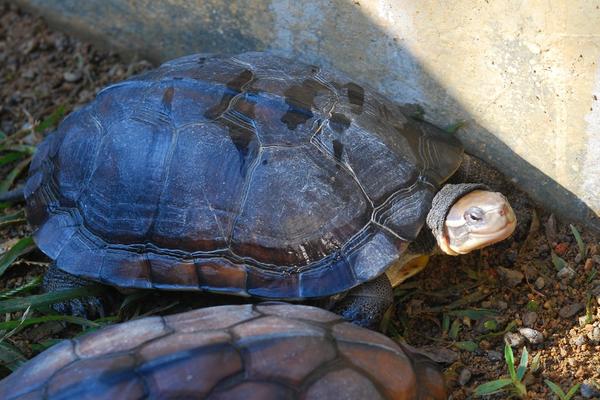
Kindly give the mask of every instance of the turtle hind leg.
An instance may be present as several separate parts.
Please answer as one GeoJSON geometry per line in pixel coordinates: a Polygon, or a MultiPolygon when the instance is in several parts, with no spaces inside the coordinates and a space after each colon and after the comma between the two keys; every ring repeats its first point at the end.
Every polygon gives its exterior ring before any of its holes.
{"type": "MultiPolygon", "coordinates": [[[[90,296],[89,297],[74,299],[53,304],[52,309],[61,314],[82,317],[88,319],[104,318],[107,305],[100,297],[90,296]]],[[[52,292],[89,286],[93,284],[92,282],[65,272],[60,269],[52,262],[43,279],[43,291],[47,293],[52,292]]]]}
{"type": "Polygon", "coordinates": [[[385,273],[377,278],[362,284],[348,291],[344,297],[338,301],[334,303],[330,310],[340,315],[348,321],[360,326],[372,329],[378,329],[384,314],[393,303],[393,292],[391,284],[385,273]]]}

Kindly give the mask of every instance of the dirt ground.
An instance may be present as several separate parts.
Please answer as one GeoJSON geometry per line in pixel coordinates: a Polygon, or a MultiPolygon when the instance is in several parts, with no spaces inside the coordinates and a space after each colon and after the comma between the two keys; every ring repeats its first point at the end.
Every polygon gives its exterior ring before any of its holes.
{"type": "MultiPolygon", "coordinates": [[[[497,246],[460,257],[435,256],[431,259],[426,271],[396,288],[396,307],[382,327],[391,338],[402,340],[425,351],[442,364],[454,399],[473,398],[476,386],[509,375],[503,356],[505,341],[512,342],[517,363],[525,347],[529,353],[529,365],[523,381],[529,399],[546,399],[554,397],[544,380],[550,380],[566,391],[575,384],[584,384],[573,398],[600,398],[599,393],[593,394],[595,382],[600,382],[600,277],[596,275],[600,266],[600,239],[578,226],[573,228],[540,209],[531,209],[532,222],[528,233],[497,246]]],[[[118,81],[152,66],[144,61],[123,62],[117,55],[97,50],[93,46],[49,29],[42,20],[7,6],[0,6],[0,190],[17,186],[23,182],[30,156],[44,136],[62,117],[93,98],[96,92],[109,83],[118,81]]],[[[5,313],[5,320],[32,320],[23,328],[5,330],[0,341],[0,377],[8,374],[18,360],[29,358],[61,338],[82,334],[82,324],[48,320],[33,323],[43,312],[5,313]]],[[[27,245],[20,256],[0,278],[0,300],[40,293],[40,278],[49,260],[38,251],[27,245]]],[[[178,311],[215,300],[181,298],[147,293],[140,297],[128,296],[116,314],[96,323],[110,323],[140,315],[178,311]]],[[[7,251],[30,233],[21,205],[0,206],[0,271],[7,251]]],[[[490,398],[508,398],[511,392],[503,392],[490,398]]]]}

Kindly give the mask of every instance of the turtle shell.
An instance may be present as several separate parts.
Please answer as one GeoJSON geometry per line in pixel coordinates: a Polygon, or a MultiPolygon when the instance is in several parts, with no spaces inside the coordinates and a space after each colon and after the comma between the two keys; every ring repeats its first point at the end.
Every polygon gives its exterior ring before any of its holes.
{"type": "Polygon", "coordinates": [[[34,358],[0,383],[0,398],[7,400],[28,399],[109,399],[174,398],[231,399],[307,399],[401,399],[446,399],[443,378],[432,362],[419,355],[408,353],[384,335],[344,322],[338,315],[314,307],[279,304],[260,305],[224,306],[202,309],[166,317],[150,317],[107,327],[83,337],[64,341],[34,358]]]}
{"type": "Polygon", "coordinates": [[[324,296],[341,292],[382,274],[420,231],[437,189],[461,164],[462,146],[453,136],[429,124],[408,118],[396,104],[343,74],[263,53],[247,53],[235,56],[193,55],[173,60],[152,71],[104,88],[93,102],[69,115],[40,146],[32,163],[25,191],[29,221],[37,228],[34,237],[39,247],[68,273],[122,287],[212,291],[273,298],[297,299],[324,296]]]}

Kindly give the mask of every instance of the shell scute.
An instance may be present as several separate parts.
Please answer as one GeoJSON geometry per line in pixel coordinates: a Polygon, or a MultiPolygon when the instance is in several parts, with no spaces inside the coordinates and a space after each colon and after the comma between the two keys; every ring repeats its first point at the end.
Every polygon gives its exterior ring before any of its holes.
{"type": "Polygon", "coordinates": [[[460,163],[462,148],[454,137],[428,124],[408,118],[399,107],[373,90],[341,73],[263,53],[246,53],[235,56],[193,55],[168,62],[154,70],[102,89],[95,101],[72,114],[44,141],[33,161],[25,190],[29,222],[36,228],[35,241],[66,272],[121,287],[200,290],[289,299],[320,297],[344,291],[381,274],[416,236],[423,224],[434,194],[460,163]]]}

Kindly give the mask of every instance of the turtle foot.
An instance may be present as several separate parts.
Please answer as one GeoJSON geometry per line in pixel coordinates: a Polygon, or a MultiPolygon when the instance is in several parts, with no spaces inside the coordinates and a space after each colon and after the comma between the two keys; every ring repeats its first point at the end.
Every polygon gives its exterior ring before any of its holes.
{"type": "MultiPolygon", "coordinates": [[[[71,315],[88,319],[95,319],[104,317],[106,314],[106,304],[100,297],[92,296],[83,298],[73,299],[68,301],[60,302],[54,304],[50,307],[60,314],[71,315]]],[[[44,292],[50,292],[90,286],[91,282],[67,273],[61,270],[52,264],[45,275],[43,281],[43,288],[44,292]]]]}
{"type": "Polygon", "coordinates": [[[100,298],[93,296],[80,299],[75,299],[68,301],[52,304],[52,309],[61,314],[74,316],[92,320],[102,318],[106,315],[104,304],[100,298]]]}
{"type": "Polygon", "coordinates": [[[393,303],[393,291],[389,280],[385,274],[384,274],[373,280],[365,283],[351,290],[340,300],[331,307],[331,311],[340,315],[346,320],[362,327],[377,330],[380,324],[384,314],[393,303]]]}

